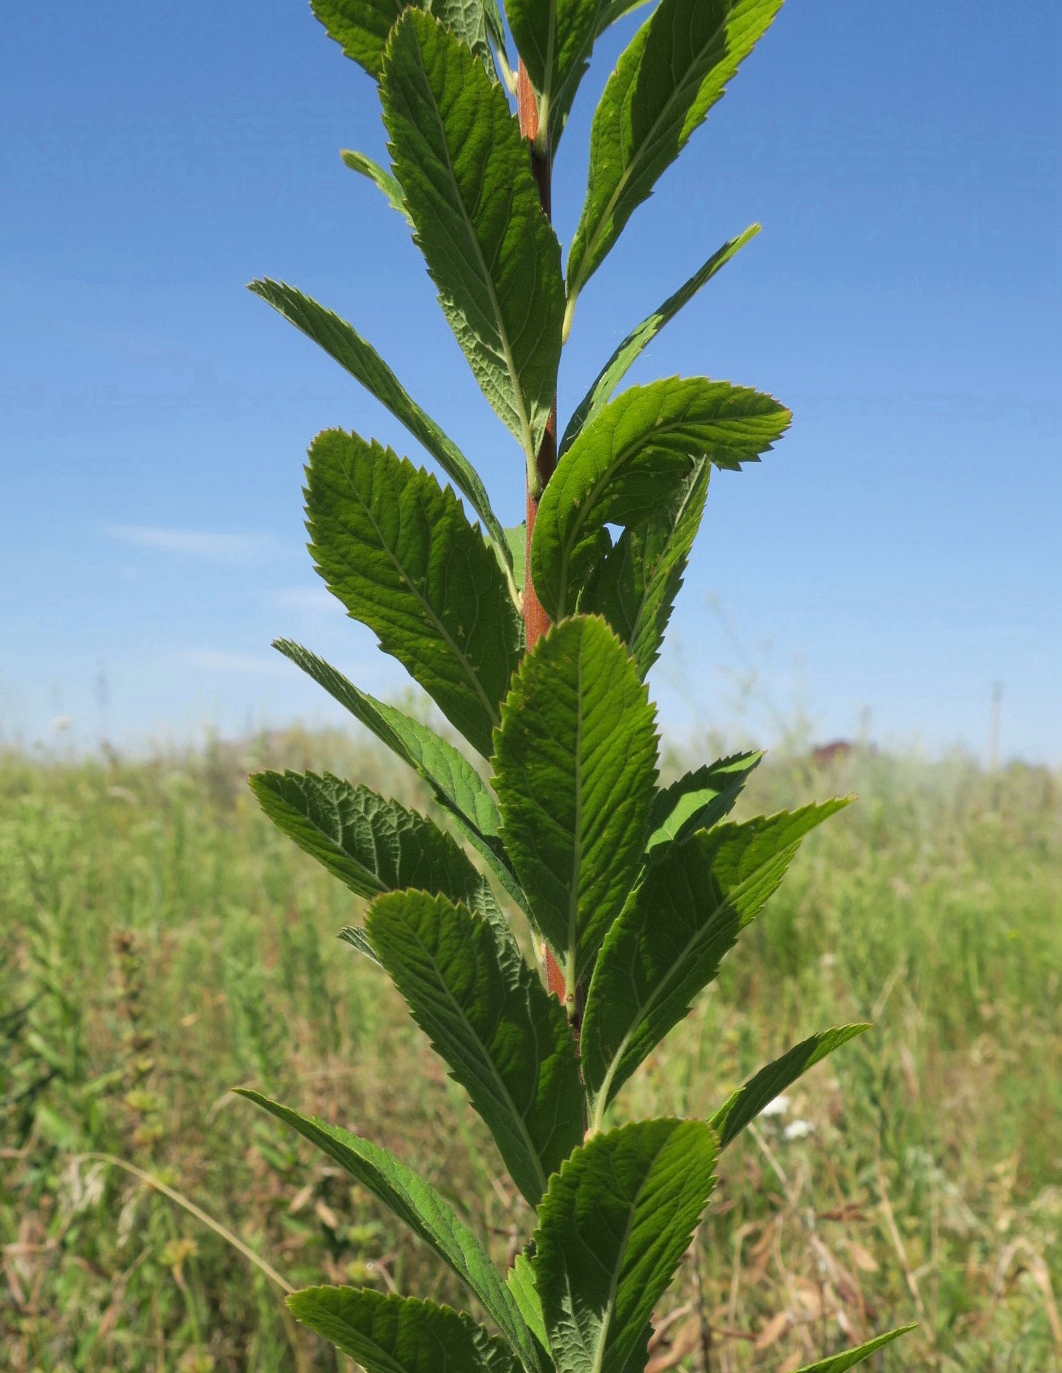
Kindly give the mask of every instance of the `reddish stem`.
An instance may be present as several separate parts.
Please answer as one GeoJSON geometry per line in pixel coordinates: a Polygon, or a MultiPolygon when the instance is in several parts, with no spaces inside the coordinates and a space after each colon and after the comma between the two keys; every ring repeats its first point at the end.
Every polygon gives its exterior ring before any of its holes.
{"type": "MultiPolygon", "coordinates": [[[[533,147],[539,131],[537,103],[527,70],[521,60],[518,68],[517,101],[521,133],[529,140],[532,168],[539,191],[540,202],[548,217],[551,213],[551,156],[547,145],[545,153],[540,153],[533,147]]],[[[527,647],[529,651],[550,627],[550,620],[535,592],[531,574],[531,542],[540,498],[533,495],[529,484],[527,492],[526,519],[526,568],[523,595],[523,614],[527,647]]],[[[536,460],[540,486],[544,488],[556,466],[556,401],[536,460]]],[[[551,950],[547,946],[545,957],[547,988],[564,1003],[566,992],[564,976],[551,950]]]]}

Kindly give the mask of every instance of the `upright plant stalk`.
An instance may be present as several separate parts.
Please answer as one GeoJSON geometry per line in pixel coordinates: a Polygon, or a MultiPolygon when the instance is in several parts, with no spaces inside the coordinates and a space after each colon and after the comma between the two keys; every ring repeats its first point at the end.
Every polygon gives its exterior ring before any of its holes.
{"type": "MultiPolygon", "coordinates": [[[[554,394],[550,418],[536,458],[538,489],[533,488],[530,477],[526,481],[526,531],[525,558],[526,574],[522,600],[522,611],[527,649],[531,650],[550,627],[550,620],[534,589],[531,553],[532,541],[541,494],[556,468],[557,454],[557,408],[554,394]]],[[[520,132],[528,142],[529,154],[542,208],[547,217],[551,219],[552,151],[547,137],[544,149],[540,151],[536,145],[539,138],[538,108],[534,90],[522,58],[517,75],[517,103],[520,132]]],[[[546,944],[544,958],[547,989],[564,1004],[567,992],[564,976],[551,948],[546,944]]],[[[578,991],[571,1010],[576,1017],[579,1013],[578,991]]]]}
{"type": "MultiPolygon", "coordinates": [[[[551,162],[597,36],[631,7],[622,0],[508,0],[504,18],[495,0],[413,6],[312,0],[316,17],[378,85],[392,168],[347,151],[345,163],[375,184],[412,228],[445,314],[486,399],[517,441],[526,483],[523,592],[519,591],[518,531],[502,529],[478,471],[354,326],[288,285],[262,280],[253,289],[322,347],[405,426],[448,482],[360,434],[328,429],[312,442],[304,487],[311,554],[329,589],[409,672],[468,746],[490,764],[490,781],[448,737],[361,690],[312,652],[284,640],[276,645],[420,776],[449,827],[336,775],[262,772],[250,781],[268,816],[368,906],[341,936],[390,979],[490,1132],[501,1161],[535,1218],[535,1232],[506,1274],[437,1189],[378,1144],[249,1091],[244,1094],[316,1145],[399,1218],[473,1294],[491,1326],[434,1302],[368,1288],[317,1286],[290,1296],[293,1313],[373,1373],[642,1373],[654,1316],[712,1197],[717,1157],[772,1098],[867,1025],[838,1026],[808,1037],[739,1086],[707,1120],[656,1118],[607,1127],[617,1094],[717,976],[721,961],[776,889],[806,834],[844,806],[843,798],[734,824],[728,817],[760,754],[734,754],[659,786],[657,721],[644,679],[658,655],[708,494],[710,472],[760,460],[786,431],[790,413],[769,395],[701,376],[618,389],[629,367],[659,332],[758,230],[756,225],[722,246],[612,353],[557,441],[557,376],[576,301],[624,228],[770,24],[782,0],[659,0],[607,82],[592,124],[587,195],[565,268],[550,216],[551,162]],[[545,976],[524,959],[496,891],[525,917],[544,952],[545,976]],[[506,18],[519,55],[515,82],[506,51],[506,18]]],[[[899,1333],[889,1332],[802,1370],[842,1373],[899,1333]]]]}

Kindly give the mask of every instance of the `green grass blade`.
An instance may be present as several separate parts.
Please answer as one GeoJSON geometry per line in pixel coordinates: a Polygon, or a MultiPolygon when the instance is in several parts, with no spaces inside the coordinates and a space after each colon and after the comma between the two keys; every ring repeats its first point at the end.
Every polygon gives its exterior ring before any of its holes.
{"type": "Polygon", "coordinates": [[[542,1358],[512,1296],[479,1239],[460,1219],[436,1189],[384,1149],[329,1123],[299,1113],[250,1089],[241,1088],[236,1091],[288,1125],[330,1157],[400,1219],[444,1261],[479,1301],[517,1354],[528,1373],[546,1373],[542,1358]]]}
{"type": "MultiPolygon", "coordinates": [[[[508,544],[479,474],[458,447],[409,395],[379,354],[348,322],[293,287],[269,280],[254,281],[249,288],[325,351],[386,407],[424,447],[467,500],[482,523],[504,567],[511,567],[508,544]]],[[[397,182],[360,154],[343,153],[347,165],[355,166],[351,158],[359,159],[357,170],[387,179],[379,183],[402,213],[408,213],[397,182]]]]}
{"type": "Polygon", "coordinates": [[[710,1128],[698,1122],[663,1119],[633,1123],[590,1139],[553,1178],[540,1210],[535,1269],[551,1350],[559,1373],[623,1373],[658,1300],[669,1285],[711,1192],[717,1141],[710,1128]]]}
{"type": "Polygon", "coordinates": [[[264,771],[251,777],[250,784],[261,806],[278,827],[358,895],[370,899],[387,892],[413,886],[431,892],[442,892],[454,900],[474,904],[483,879],[453,838],[427,818],[369,790],[329,774],[264,771]]]}
{"type": "Polygon", "coordinates": [[[570,304],[605,257],[635,208],[650,195],[656,182],[726,90],[726,85],[774,18],[783,0],[664,0],[636,34],[607,83],[592,123],[587,194],[566,267],[570,304]]]}
{"type": "Polygon", "coordinates": [[[696,995],[716,976],[720,961],[777,888],[804,835],[848,803],[840,799],[693,834],[686,842],[673,843],[647,868],[646,877],[606,936],[589,990],[580,1044],[585,1082],[596,1098],[595,1119],[599,1123],[611,1098],[656,1045],[687,1014],[696,995]]]}
{"type": "Polygon", "coordinates": [[[606,524],[638,529],[665,514],[700,459],[733,470],[769,451],[788,426],[791,413],[768,395],[703,378],[673,378],[631,388],[605,406],[583,430],[562,459],[544,491],[537,516],[531,552],[534,585],[543,605],[554,620],[571,612],[577,594],[599,558],[601,536],[606,524]]]}
{"type": "Polygon", "coordinates": [[[511,1349],[468,1316],[436,1303],[365,1288],[323,1286],[301,1290],[288,1298],[288,1307],[300,1322],[321,1335],[371,1373],[436,1373],[451,1369],[465,1373],[517,1373],[519,1365],[511,1349]]]}
{"type": "Polygon", "coordinates": [[[500,721],[500,704],[522,652],[523,629],[500,566],[477,529],[469,524],[455,495],[428,473],[377,444],[337,429],[319,434],[311,448],[307,472],[306,509],[311,552],[325,582],[353,616],[377,632],[382,649],[397,658],[432,697],[451,723],[484,755],[490,755],[492,730],[500,721]]]}
{"type": "Polygon", "coordinates": [[[643,680],[657,658],[702,517],[708,489],[711,466],[704,458],[696,460],[687,478],[678,487],[669,503],[638,528],[627,528],[592,569],[579,599],[580,612],[601,614],[627,646],[643,680]]]}
{"type": "Polygon", "coordinates": [[[393,29],[385,57],[381,94],[395,171],[443,309],[487,399],[519,441],[529,461],[533,461],[549,419],[555,391],[564,304],[559,245],[540,204],[526,146],[501,86],[491,81],[471,53],[431,17],[410,9],[393,29]]]}
{"type": "Polygon", "coordinates": [[[687,773],[675,782],[657,792],[650,815],[650,836],[646,846],[647,855],[668,842],[686,838],[696,830],[709,828],[729,813],[752,772],[764,756],[762,750],[733,755],[687,773]]]}
{"type": "Polygon", "coordinates": [[[803,1366],[797,1373],[842,1373],[868,1358],[875,1352],[893,1340],[917,1328],[917,1323],[912,1323],[896,1329],[873,1339],[859,1346],[834,1355],[810,1365],[803,1366]]]}
{"type": "Polygon", "coordinates": [[[754,224],[719,248],[684,285],[635,328],[618,346],[570,418],[559,446],[559,453],[563,456],[586,423],[590,421],[610,399],[620,381],[644,350],[670,321],[741,248],[759,233],[761,225],[754,224]]]}
{"type": "Polygon", "coordinates": [[[872,1028],[869,1023],[858,1023],[833,1028],[813,1035],[795,1046],[759,1071],[740,1088],[714,1113],[709,1122],[719,1136],[721,1149],[727,1147],[737,1136],[768,1104],[818,1062],[843,1044],[872,1028]]]}
{"type": "Polygon", "coordinates": [[[578,616],[552,628],[525,658],[504,705],[502,725],[496,736],[494,766],[506,847],[540,929],[561,962],[570,989],[590,966],[609,926],[620,911],[640,866],[656,774],[655,713],[625,648],[601,619],[578,616]]]}
{"type": "Polygon", "coordinates": [[[491,1131],[506,1166],[530,1206],[537,1205],[550,1175],[582,1139],[584,1107],[575,1044],[564,1013],[511,941],[503,942],[489,923],[446,899],[412,891],[380,897],[367,912],[366,927],[372,946],[420,1025],[491,1131]]]}

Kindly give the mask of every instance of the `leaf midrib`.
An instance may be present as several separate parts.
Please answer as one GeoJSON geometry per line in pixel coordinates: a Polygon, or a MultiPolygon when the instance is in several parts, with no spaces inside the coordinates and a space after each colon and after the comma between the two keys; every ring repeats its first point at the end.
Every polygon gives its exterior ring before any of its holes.
{"type": "Polygon", "coordinates": [[[522,432],[522,444],[529,461],[535,458],[534,445],[524,396],[493,280],[462,196],[450,152],[449,141],[438,102],[435,97],[423,59],[423,53],[418,39],[416,46],[418,62],[431,98],[430,106],[440,133],[446,166],[464,219],[487,290],[516,404],[515,408],[522,432]]]}
{"type": "Polygon", "coordinates": [[[413,938],[430,964],[447,996],[473,1042],[481,1048],[490,1070],[490,1076],[494,1079],[513,1118],[519,1125],[519,1132],[527,1148],[528,1155],[533,1162],[537,1180],[540,1186],[540,1192],[544,1193],[547,1180],[535,1145],[528,1130],[525,1118],[516,1105],[505,1083],[502,1079],[479,1033],[470,1022],[463,1008],[453,995],[444,975],[434,955],[421,938],[417,930],[407,921],[407,926],[413,938]]]}
{"type": "MultiPolygon", "coordinates": [[[[493,725],[497,726],[500,722],[500,713],[492,703],[469,659],[450,634],[444,623],[429,602],[420,592],[414,580],[405,570],[386,540],[371,508],[356,486],[351,473],[347,471],[344,476],[350,490],[366,515],[378,539],[381,550],[386,554],[405,585],[426,613],[438,632],[456,656],[484,706],[493,725]]],[[[399,496],[400,503],[407,490],[405,486],[399,496]]]]}
{"type": "MultiPolygon", "coordinates": [[[[571,277],[570,295],[575,295],[586,282],[582,275],[587,261],[592,257],[603,235],[617,203],[633,176],[632,168],[638,165],[645,150],[653,145],[658,130],[678,98],[685,90],[688,83],[688,74],[710,45],[726,27],[732,11],[728,9],[726,18],[719,27],[712,31],[711,39],[702,46],[697,56],[688,66],[686,79],[674,88],[660,113],[641,142],[635,156],[622,173],[616,188],[599,218],[595,231],[580,259],[578,276],[571,277]]],[[[651,35],[647,35],[646,42],[642,52],[642,57],[651,35]]],[[[655,15],[646,22],[652,24],[655,15]]]]}

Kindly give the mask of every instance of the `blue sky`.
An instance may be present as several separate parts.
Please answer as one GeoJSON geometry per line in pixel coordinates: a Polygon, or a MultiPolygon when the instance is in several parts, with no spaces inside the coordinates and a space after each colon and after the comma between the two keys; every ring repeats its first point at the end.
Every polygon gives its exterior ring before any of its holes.
{"type": "MultiPolygon", "coordinates": [[[[714,476],[704,525],[663,658],[651,679],[665,728],[677,736],[702,727],[769,742],[803,713],[816,739],[865,732],[882,744],[986,750],[993,682],[1003,682],[1003,755],[1062,762],[1062,479],[1059,474],[1059,16],[1041,1],[792,0],[581,298],[561,381],[562,421],[615,343],[725,240],[756,219],[765,229],[659,338],[631,378],[700,373],[772,391],[795,410],[794,430],[757,469],[714,476]]],[[[289,280],[352,320],[378,347],[410,390],[480,465],[503,520],[520,518],[523,466],[515,444],[485,405],[447,328],[404,224],[337,156],[344,145],[384,155],[375,88],[296,1],[8,5],[0,23],[0,627],[0,740],[57,741],[56,717],[72,722],[62,738],[87,747],[104,734],[125,744],[336,716],[268,645],[279,634],[303,640],[378,694],[403,691],[403,675],[316,585],[302,535],[300,481],[306,446],[318,429],[343,424],[422,457],[366,393],[242,286],[257,274],[289,280]]],[[[562,242],[571,237],[585,186],[585,139],[595,100],[634,21],[600,45],[557,161],[554,211],[562,242]]]]}

